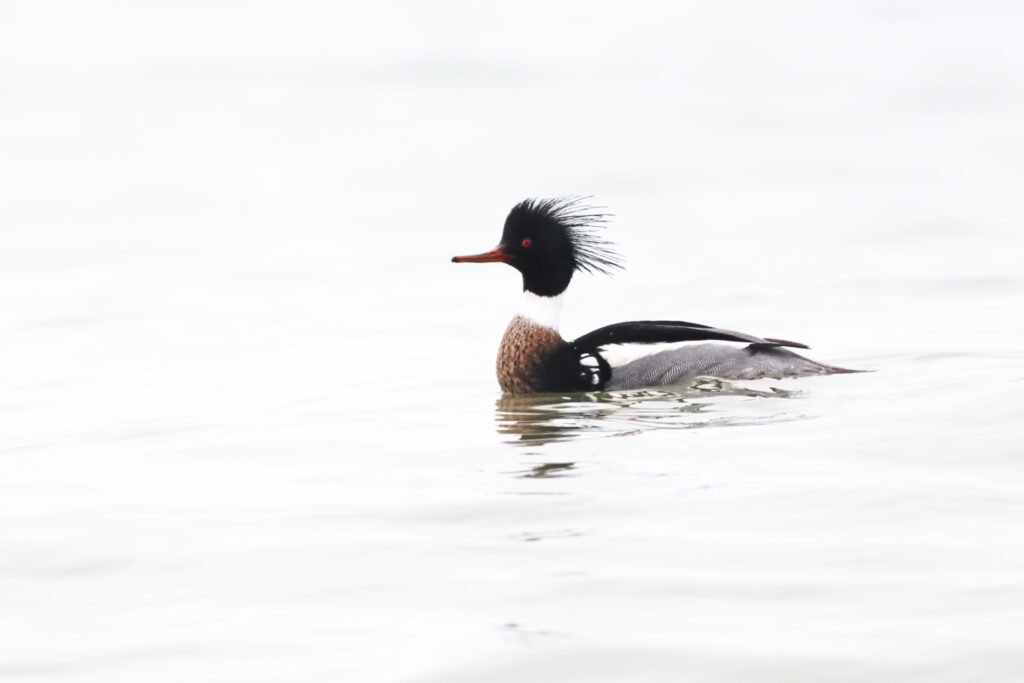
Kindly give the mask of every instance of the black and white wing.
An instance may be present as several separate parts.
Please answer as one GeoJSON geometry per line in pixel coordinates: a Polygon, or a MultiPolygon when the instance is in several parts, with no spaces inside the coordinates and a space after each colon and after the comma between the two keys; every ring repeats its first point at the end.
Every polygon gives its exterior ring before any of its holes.
{"type": "Polygon", "coordinates": [[[598,329],[571,342],[562,353],[558,365],[564,374],[560,382],[578,390],[620,390],[679,384],[703,376],[737,380],[843,372],[843,369],[818,363],[790,351],[784,347],[808,348],[800,343],[768,338],[681,321],[637,321],[616,324],[598,329]]]}

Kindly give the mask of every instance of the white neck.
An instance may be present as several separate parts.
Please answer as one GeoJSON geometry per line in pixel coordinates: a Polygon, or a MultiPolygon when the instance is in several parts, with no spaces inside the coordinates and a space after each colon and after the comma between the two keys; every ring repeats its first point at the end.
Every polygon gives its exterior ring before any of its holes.
{"type": "Polygon", "coordinates": [[[541,326],[557,331],[559,324],[563,295],[562,293],[552,297],[540,296],[528,291],[524,291],[518,314],[523,317],[541,326]]]}

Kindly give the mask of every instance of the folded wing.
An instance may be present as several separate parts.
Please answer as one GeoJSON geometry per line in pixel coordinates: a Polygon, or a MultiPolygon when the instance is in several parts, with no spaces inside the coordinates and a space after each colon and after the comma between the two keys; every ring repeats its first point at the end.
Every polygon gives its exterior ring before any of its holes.
{"type": "Polygon", "coordinates": [[[709,376],[735,380],[836,373],[845,371],[803,357],[783,347],[808,348],[802,344],[778,339],[763,338],[748,334],[681,321],[634,321],[607,326],[586,334],[570,343],[557,363],[573,375],[561,380],[580,390],[619,390],[684,383],[696,377],[709,376]]]}

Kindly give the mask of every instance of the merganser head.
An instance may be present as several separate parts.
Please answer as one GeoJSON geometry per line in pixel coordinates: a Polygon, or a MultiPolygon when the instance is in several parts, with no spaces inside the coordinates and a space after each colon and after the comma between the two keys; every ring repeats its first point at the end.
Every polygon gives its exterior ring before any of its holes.
{"type": "Polygon", "coordinates": [[[527,199],[514,206],[506,219],[501,241],[495,249],[478,255],[453,257],[452,262],[504,262],[522,272],[524,290],[540,296],[553,297],[565,291],[575,271],[598,272],[609,274],[622,267],[622,258],[612,250],[612,244],[599,236],[598,232],[604,225],[607,215],[584,203],[584,197],[562,197],[550,199],[527,199]]]}

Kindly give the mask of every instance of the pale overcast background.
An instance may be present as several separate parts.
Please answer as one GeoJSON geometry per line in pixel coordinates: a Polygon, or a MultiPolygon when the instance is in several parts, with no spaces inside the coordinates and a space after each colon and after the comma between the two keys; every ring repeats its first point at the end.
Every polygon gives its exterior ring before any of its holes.
{"type": "Polygon", "coordinates": [[[1022,466],[1024,135],[1024,7],[1008,2],[309,2],[32,1],[0,5],[0,679],[43,682],[500,681],[1019,681],[1024,679],[1024,470],[1022,466]],[[502,266],[454,266],[449,257],[493,248],[508,208],[525,197],[584,193],[616,216],[607,231],[629,261],[617,278],[579,277],[568,293],[562,330],[569,338],[617,320],[677,318],[807,342],[818,360],[877,372],[777,383],[782,393],[749,394],[710,384],[685,392],[500,401],[492,366],[498,340],[520,294],[517,274],[502,266]]]}

